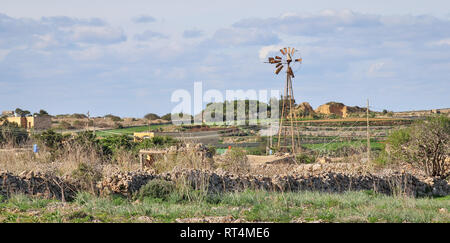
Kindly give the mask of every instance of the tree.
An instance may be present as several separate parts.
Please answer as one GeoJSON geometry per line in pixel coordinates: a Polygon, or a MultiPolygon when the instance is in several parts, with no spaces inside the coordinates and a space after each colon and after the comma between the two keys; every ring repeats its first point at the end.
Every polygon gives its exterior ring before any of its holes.
{"type": "Polygon", "coordinates": [[[31,112],[27,110],[23,110],[19,108],[17,108],[16,107],[15,112],[18,116],[24,117],[22,116],[30,115],[31,113],[31,112]]]}
{"type": "Polygon", "coordinates": [[[153,120],[160,119],[160,118],[157,114],[151,113],[149,113],[145,115],[144,118],[148,120],[153,120]]]}
{"type": "Polygon", "coordinates": [[[46,111],[42,109],[41,109],[38,114],[38,116],[49,116],[49,113],[46,111]]]}
{"type": "Polygon", "coordinates": [[[116,122],[123,120],[118,116],[112,115],[113,114],[109,114],[104,116],[104,117],[108,118],[115,122],[116,122]]]}
{"type": "Polygon", "coordinates": [[[394,157],[408,162],[417,165],[424,170],[425,173],[430,176],[438,176],[443,177],[447,176],[448,164],[447,166],[446,161],[449,157],[450,153],[450,118],[443,116],[428,118],[427,120],[414,123],[409,129],[402,130],[391,135],[387,142],[389,149],[388,153],[389,153],[394,157]]]}
{"type": "Polygon", "coordinates": [[[171,113],[170,113],[163,115],[161,118],[161,119],[169,121],[171,121],[171,113]]]}

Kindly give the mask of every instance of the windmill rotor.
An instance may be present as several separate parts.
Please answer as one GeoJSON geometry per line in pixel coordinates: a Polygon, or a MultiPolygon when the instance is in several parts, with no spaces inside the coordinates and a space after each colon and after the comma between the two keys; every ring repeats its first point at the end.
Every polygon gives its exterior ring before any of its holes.
{"type": "Polygon", "coordinates": [[[280,49],[281,57],[280,55],[276,55],[272,57],[268,57],[268,62],[265,63],[275,64],[275,74],[279,74],[285,65],[286,67],[287,65],[286,71],[291,78],[295,77],[294,73],[300,70],[301,65],[302,63],[302,59],[300,55],[299,51],[294,48],[289,47],[285,47],[285,48],[280,49]]]}

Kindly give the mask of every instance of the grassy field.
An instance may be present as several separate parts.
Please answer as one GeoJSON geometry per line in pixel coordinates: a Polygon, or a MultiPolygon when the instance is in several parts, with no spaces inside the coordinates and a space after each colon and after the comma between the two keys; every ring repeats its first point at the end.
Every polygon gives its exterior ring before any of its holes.
{"type": "Polygon", "coordinates": [[[420,198],[394,197],[376,194],[370,191],[348,192],[341,194],[320,193],[315,192],[282,193],[259,191],[245,191],[245,192],[193,197],[189,200],[172,194],[168,199],[152,198],[147,197],[140,201],[133,201],[119,196],[105,197],[98,197],[85,193],[79,193],[73,202],[67,203],[51,200],[32,198],[22,195],[15,195],[8,199],[2,198],[0,205],[0,222],[174,222],[178,219],[227,216],[250,222],[445,222],[450,223],[450,196],[439,198],[420,198]]]}
{"type": "Polygon", "coordinates": [[[130,127],[118,129],[105,130],[99,131],[96,132],[96,135],[100,137],[106,137],[114,135],[133,135],[134,132],[142,132],[151,130],[159,128],[164,126],[168,126],[166,124],[162,124],[162,125],[139,126],[134,127],[130,127]]]}

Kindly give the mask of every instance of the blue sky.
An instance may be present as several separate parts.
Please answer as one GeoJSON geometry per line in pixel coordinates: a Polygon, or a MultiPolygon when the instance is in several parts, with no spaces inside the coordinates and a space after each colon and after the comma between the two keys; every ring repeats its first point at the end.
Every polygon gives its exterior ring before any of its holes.
{"type": "Polygon", "coordinates": [[[294,91],[297,101],[308,101],[314,107],[329,101],[338,101],[350,105],[364,106],[368,97],[375,110],[389,109],[394,111],[450,107],[450,1],[444,1],[274,1],[130,1],[104,0],[52,1],[48,0],[32,1],[17,0],[0,3],[0,111],[20,107],[34,112],[44,108],[51,114],[84,113],[88,111],[94,116],[109,114],[140,117],[150,112],[161,114],[169,113],[176,104],[170,102],[171,93],[180,87],[192,91],[194,82],[202,81],[205,89],[282,89],[283,79],[273,74],[273,67],[263,63],[263,58],[280,47],[293,46],[300,50],[304,62],[294,81],[294,91]]]}

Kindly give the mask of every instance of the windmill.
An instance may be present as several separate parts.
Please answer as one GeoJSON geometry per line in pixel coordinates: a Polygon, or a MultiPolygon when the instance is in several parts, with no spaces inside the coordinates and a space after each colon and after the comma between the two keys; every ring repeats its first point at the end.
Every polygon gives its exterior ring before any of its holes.
{"type": "Polygon", "coordinates": [[[300,141],[299,134],[296,139],[295,133],[298,132],[294,127],[294,122],[297,118],[295,112],[291,112],[295,105],[295,101],[293,93],[292,84],[292,78],[295,78],[293,68],[298,69],[302,63],[302,59],[295,48],[287,47],[280,49],[282,56],[269,57],[267,63],[274,64],[275,66],[275,74],[278,75],[284,67],[285,68],[286,76],[286,81],[284,91],[284,96],[282,96],[282,110],[280,118],[278,134],[278,138],[277,147],[281,150],[291,147],[291,152],[294,153],[296,152],[296,148],[300,148],[300,141]],[[290,127],[283,126],[283,122],[289,120],[290,120],[290,127]],[[292,140],[291,141],[291,146],[288,146],[288,139],[292,140]],[[281,145],[281,140],[283,140],[284,146],[281,145]],[[296,141],[298,138],[297,145],[296,147],[296,141]],[[297,56],[296,58],[293,56],[297,56]]]}

